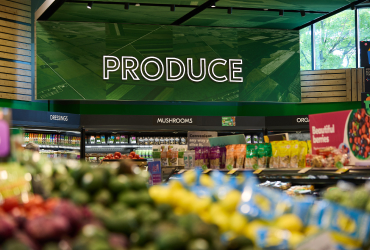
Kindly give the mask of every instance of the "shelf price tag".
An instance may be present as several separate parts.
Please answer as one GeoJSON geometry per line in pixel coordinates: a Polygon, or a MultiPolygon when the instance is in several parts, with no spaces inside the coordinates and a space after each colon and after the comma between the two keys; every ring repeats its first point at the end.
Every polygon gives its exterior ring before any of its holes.
{"type": "Polygon", "coordinates": [[[297,172],[300,174],[306,173],[312,169],[313,168],[307,167],[304,168],[297,172]]]}
{"type": "Polygon", "coordinates": [[[347,172],[351,169],[347,168],[341,168],[339,169],[334,173],[338,174],[342,174],[347,172]]]}
{"type": "Polygon", "coordinates": [[[233,169],[231,170],[226,174],[231,175],[238,171],[240,169],[233,169]]]}
{"type": "Polygon", "coordinates": [[[206,170],[205,170],[201,173],[205,174],[209,173],[211,170],[212,169],[208,169],[206,170]]]}
{"type": "Polygon", "coordinates": [[[256,170],[252,173],[255,174],[260,174],[263,170],[264,172],[264,168],[261,168],[256,170]]]}

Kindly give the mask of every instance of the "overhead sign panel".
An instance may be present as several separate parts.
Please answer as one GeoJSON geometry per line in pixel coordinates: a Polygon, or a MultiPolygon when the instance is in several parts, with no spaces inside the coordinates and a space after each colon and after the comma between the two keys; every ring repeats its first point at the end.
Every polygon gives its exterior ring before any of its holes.
{"type": "Polygon", "coordinates": [[[247,101],[270,102],[300,102],[299,31],[289,30],[248,29],[206,27],[142,25],[107,23],[39,22],[37,26],[37,99],[102,100],[179,101],[199,101],[242,102],[247,101]]]}

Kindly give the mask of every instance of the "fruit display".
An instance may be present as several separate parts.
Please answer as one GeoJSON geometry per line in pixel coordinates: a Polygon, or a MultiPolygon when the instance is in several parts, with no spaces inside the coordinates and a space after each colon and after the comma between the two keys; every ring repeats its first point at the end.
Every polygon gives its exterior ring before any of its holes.
{"type": "MultiPolygon", "coordinates": [[[[367,244],[370,234],[370,214],[355,209],[368,207],[369,194],[365,186],[347,194],[337,191],[327,191],[332,193],[326,193],[323,201],[317,201],[311,196],[291,196],[279,190],[265,187],[258,187],[256,179],[248,174],[234,178],[223,175],[215,170],[210,176],[201,174],[201,171],[186,171],[178,180],[171,180],[167,186],[154,186],[150,188],[149,192],[154,201],[158,204],[169,204],[173,207],[176,214],[182,215],[195,213],[204,221],[218,226],[222,232],[232,238],[242,236],[251,240],[251,244],[260,249],[294,249],[304,242],[306,238],[320,235],[320,230],[327,230],[337,249],[357,249],[367,244]],[[352,196],[348,203],[354,203],[349,207],[339,206],[327,200],[342,200],[342,196],[348,197],[348,194],[352,196]]],[[[307,191],[312,192],[313,186],[303,186],[292,191],[307,191]]]]}
{"type": "Polygon", "coordinates": [[[142,157],[139,156],[141,155],[136,154],[134,150],[127,155],[119,153],[121,152],[116,152],[113,154],[109,154],[105,156],[103,160],[107,160],[114,159],[118,160],[119,159],[145,159],[142,157]]]}
{"type": "Polygon", "coordinates": [[[349,147],[352,152],[356,158],[361,159],[368,159],[370,155],[370,117],[366,113],[366,109],[359,109],[357,110],[353,110],[348,120],[348,137],[349,147]]]}
{"type": "MultiPolygon", "coordinates": [[[[30,197],[28,201],[22,202],[17,198],[13,197],[4,199],[0,207],[0,248],[6,250],[22,250],[63,249],[59,246],[63,245],[65,249],[77,249],[78,243],[77,241],[84,237],[85,232],[87,228],[104,231],[108,236],[108,232],[100,226],[98,226],[98,222],[94,220],[90,213],[85,208],[77,206],[68,201],[54,198],[45,200],[40,196],[36,195],[30,197]]],[[[110,245],[110,249],[121,249],[110,245]]]]}
{"type": "Polygon", "coordinates": [[[349,156],[347,153],[348,149],[343,145],[341,150],[331,147],[320,148],[314,151],[315,154],[306,156],[306,167],[321,168],[331,168],[335,167],[339,169],[340,168],[349,164],[349,156]]]}
{"type": "MultiPolygon", "coordinates": [[[[251,241],[242,236],[236,239],[221,241],[221,234],[217,226],[203,221],[195,214],[182,215],[176,212],[169,204],[155,204],[148,193],[147,182],[147,172],[142,172],[137,168],[133,167],[133,162],[123,161],[119,167],[115,168],[111,165],[107,167],[90,167],[89,164],[76,161],[51,161],[44,159],[36,152],[30,154],[25,152],[21,161],[24,166],[37,169],[34,174],[43,176],[40,182],[43,195],[54,197],[43,202],[37,201],[37,203],[57,203],[66,204],[80,210],[78,218],[82,221],[77,226],[73,226],[75,232],[63,231],[56,238],[49,226],[42,229],[41,222],[55,225],[49,217],[54,216],[52,212],[45,212],[53,209],[46,210],[44,205],[37,206],[35,210],[36,218],[46,216],[47,220],[37,219],[33,228],[35,237],[44,233],[48,235],[35,239],[36,243],[24,249],[49,249],[96,250],[195,250],[199,249],[206,250],[229,250],[240,249],[244,246],[251,246],[251,241]],[[60,246],[67,245],[67,249],[60,246]],[[66,200],[72,201],[74,205],[66,200]]],[[[18,238],[5,242],[6,246],[1,245],[3,241],[0,235],[0,249],[8,249],[7,244],[17,244],[18,238]]],[[[64,230],[59,219],[55,223],[58,230],[64,230]]],[[[57,210],[65,216],[69,216],[68,209],[57,210]]],[[[38,195],[36,200],[42,200],[38,195]]]]}

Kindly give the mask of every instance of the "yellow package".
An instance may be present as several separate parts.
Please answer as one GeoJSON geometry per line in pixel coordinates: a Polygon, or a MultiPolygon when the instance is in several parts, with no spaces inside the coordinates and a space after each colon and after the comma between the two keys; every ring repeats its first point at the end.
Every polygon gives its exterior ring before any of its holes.
{"type": "Polygon", "coordinates": [[[311,140],[309,140],[308,139],[307,144],[308,149],[306,150],[308,150],[308,154],[312,154],[312,149],[311,140]]]}
{"type": "Polygon", "coordinates": [[[298,167],[300,168],[304,168],[306,165],[306,157],[308,150],[308,149],[306,141],[300,141],[299,144],[299,148],[298,163],[298,167]]]}
{"type": "Polygon", "coordinates": [[[279,160],[280,162],[279,151],[278,143],[277,141],[273,141],[272,143],[271,141],[271,146],[272,154],[270,159],[270,163],[269,164],[270,168],[279,168],[279,160]]]}
{"type": "Polygon", "coordinates": [[[299,142],[295,140],[291,141],[289,141],[290,147],[290,167],[293,168],[298,168],[299,149],[299,142]]]}
{"type": "Polygon", "coordinates": [[[279,144],[279,154],[280,158],[279,165],[280,168],[289,168],[290,166],[290,157],[291,147],[289,142],[287,141],[281,141],[279,144]]]}

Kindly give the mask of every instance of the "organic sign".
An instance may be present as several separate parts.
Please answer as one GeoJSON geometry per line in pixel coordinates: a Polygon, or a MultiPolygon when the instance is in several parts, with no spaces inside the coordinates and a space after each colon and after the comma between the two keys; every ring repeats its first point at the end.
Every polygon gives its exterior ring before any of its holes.
{"type": "Polygon", "coordinates": [[[50,22],[37,22],[37,99],[102,100],[174,101],[231,102],[247,101],[278,102],[300,102],[299,30],[283,30],[227,28],[179,26],[124,24],[109,23],[50,22]]]}

